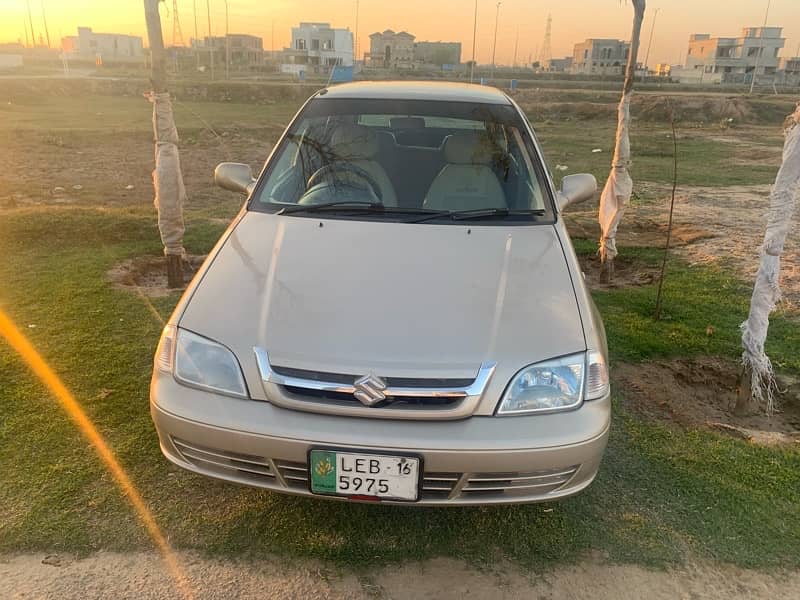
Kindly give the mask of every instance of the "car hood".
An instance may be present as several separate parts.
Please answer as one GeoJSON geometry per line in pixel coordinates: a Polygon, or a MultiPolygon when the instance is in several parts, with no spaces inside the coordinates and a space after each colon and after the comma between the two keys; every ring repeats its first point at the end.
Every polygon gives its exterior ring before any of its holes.
{"type": "Polygon", "coordinates": [[[483,361],[498,362],[495,378],[508,378],[525,365],[582,350],[586,347],[577,302],[561,245],[554,226],[486,226],[414,224],[300,217],[247,212],[209,265],[180,319],[180,326],[229,346],[241,361],[252,394],[259,387],[253,346],[265,347],[273,365],[331,373],[363,374],[372,372],[387,377],[472,378],[483,361]]]}

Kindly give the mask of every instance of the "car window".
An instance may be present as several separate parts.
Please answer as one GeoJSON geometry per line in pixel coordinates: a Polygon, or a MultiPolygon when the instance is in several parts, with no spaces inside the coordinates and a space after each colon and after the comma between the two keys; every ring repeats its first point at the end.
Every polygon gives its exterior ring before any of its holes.
{"type": "MultiPolygon", "coordinates": [[[[419,116],[408,115],[405,118],[409,120],[416,119],[421,119],[425,127],[436,128],[463,129],[473,129],[478,130],[485,129],[485,123],[471,119],[461,119],[445,117],[419,116]]],[[[361,114],[358,118],[358,123],[362,125],[373,127],[382,127],[391,128],[393,119],[396,124],[398,120],[404,118],[396,115],[361,114]]]]}
{"type": "MultiPolygon", "coordinates": [[[[338,203],[379,203],[386,207],[411,211],[451,213],[497,209],[516,215],[534,210],[542,223],[552,216],[551,200],[545,182],[543,167],[520,114],[512,106],[428,101],[328,100],[313,99],[292,124],[256,189],[251,205],[254,209],[277,210],[284,206],[338,203]]],[[[349,217],[373,219],[377,216],[361,214],[349,217]]],[[[393,218],[399,210],[380,218],[393,218]]]]}

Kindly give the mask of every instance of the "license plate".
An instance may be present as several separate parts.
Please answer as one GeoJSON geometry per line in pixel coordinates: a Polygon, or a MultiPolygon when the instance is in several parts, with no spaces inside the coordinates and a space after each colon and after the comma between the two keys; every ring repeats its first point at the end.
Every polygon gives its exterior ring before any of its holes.
{"type": "Polygon", "coordinates": [[[420,466],[420,458],[414,457],[368,454],[326,450],[311,450],[309,454],[309,469],[312,493],[318,494],[344,496],[364,496],[407,501],[416,501],[418,497],[420,466]]]}

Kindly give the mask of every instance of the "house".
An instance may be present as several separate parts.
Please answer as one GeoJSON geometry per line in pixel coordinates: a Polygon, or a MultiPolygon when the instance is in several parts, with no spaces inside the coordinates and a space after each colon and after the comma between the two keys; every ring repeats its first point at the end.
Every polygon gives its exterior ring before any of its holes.
{"type": "Polygon", "coordinates": [[[630,43],[625,41],[610,39],[591,38],[579,43],[575,44],[570,72],[574,74],[595,75],[623,75],[627,63],[630,50],[630,43]]]}
{"type": "Polygon", "coordinates": [[[779,66],[779,54],[785,43],[781,27],[743,27],[740,37],[712,37],[708,34],[694,34],[690,36],[686,64],[680,71],[679,80],[683,83],[749,83],[755,77],[756,81],[771,82],[775,80],[779,66]]]}
{"type": "Polygon", "coordinates": [[[283,50],[282,57],[281,71],[285,73],[327,73],[335,66],[353,67],[354,59],[354,40],[352,32],[348,29],[338,28],[332,28],[329,23],[319,22],[301,22],[298,27],[292,27],[292,36],[291,47],[283,50]]]}
{"type": "MultiPolygon", "coordinates": [[[[262,65],[264,61],[263,38],[246,34],[229,34],[225,36],[205,37],[201,40],[191,39],[192,50],[199,53],[203,56],[213,53],[215,65],[224,65],[226,60],[226,52],[229,44],[230,50],[230,62],[232,66],[240,66],[245,67],[262,65]]],[[[209,62],[205,58],[203,62],[209,62]]]]}
{"type": "Polygon", "coordinates": [[[655,69],[654,74],[658,77],[670,77],[672,72],[672,68],[671,64],[667,63],[657,63],[655,69]]]}
{"type": "Polygon", "coordinates": [[[800,86],[800,56],[796,57],[789,57],[781,59],[779,70],[779,75],[782,83],[795,86],[800,86]]]}
{"type": "Polygon", "coordinates": [[[413,68],[414,54],[414,44],[415,36],[405,31],[398,32],[388,29],[383,32],[377,32],[370,35],[370,51],[366,57],[366,65],[388,68],[405,69],[413,68]]]}
{"type": "Polygon", "coordinates": [[[90,59],[100,63],[105,60],[120,62],[136,62],[144,60],[144,54],[143,41],[141,37],[114,33],[94,33],[90,27],[78,27],[76,36],[69,36],[62,38],[62,49],[65,55],[71,58],[81,58],[90,59]]]}
{"type": "Polygon", "coordinates": [[[435,42],[421,41],[413,44],[413,61],[420,65],[435,65],[440,67],[444,65],[459,65],[461,62],[461,54],[462,48],[460,42],[435,42]]]}
{"type": "Polygon", "coordinates": [[[546,72],[559,73],[565,73],[570,71],[573,63],[574,57],[572,56],[561,58],[553,58],[547,59],[541,67],[542,70],[546,72]]]}

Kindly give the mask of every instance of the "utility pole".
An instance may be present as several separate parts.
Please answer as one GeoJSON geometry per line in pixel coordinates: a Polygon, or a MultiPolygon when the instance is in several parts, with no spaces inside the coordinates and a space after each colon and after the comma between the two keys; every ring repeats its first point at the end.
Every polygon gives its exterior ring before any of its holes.
{"type": "Polygon", "coordinates": [[[494,81],[495,69],[496,47],[497,39],[497,35],[499,19],[499,12],[502,2],[497,2],[496,7],[496,19],[494,37],[492,57],[491,78],[494,81]]]}
{"type": "Polygon", "coordinates": [[[648,65],[649,57],[656,21],[660,8],[656,8],[654,13],[649,40],[644,62],[644,72],[642,80],[644,82],[646,79],[648,72],[648,65]]]}
{"type": "Polygon", "coordinates": [[[214,80],[214,60],[213,43],[211,29],[210,6],[210,0],[206,0],[207,8],[208,34],[208,42],[210,62],[211,75],[211,79],[214,80]]]}
{"type": "Polygon", "coordinates": [[[473,35],[472,58],[470,69],[470,83],[473,83],[474,77],[474,72],[476,60],[476,46],[477,24],[478,4],[478,0],[475,0],[474,20],[473,35]]]}
{"type": "Polygon", "coordinates": [[[46,17],[45,10],[44,0],[41,0],[41,5],[43,24],[44,26],[47,43],[48,48],[51,48],[51,42],[48,29],[46,17]]]}
{"type": "Polygon", "coordinates": [[[34,48],[36,44],[36,38],[33,25],[32,13],[31,12],[30,0],[26,0],[28,16],[29,23],[30,27],[31,39],[31,44],[34,48]]]}
{"type": "Polygon", "coordinates": [[[200,57],[199,48],[197,12],[196,4],[196,0],[193,0],[193,8],[194,30],[194,40],[195,38],[194,50],[196,57],[196,65],[199,71],[200,63],[200,57]]]}
{"type": "Polygon", "coordinates": [[[182,36],[182,32],[179,19],[178,6],[178,0],[173,0],[173,21],[172,44],[174,46],[184,46],[184,41],[182,36]]]}
{"type": "Polygon", "coordinates": [[[515,69],[517,66],[517,54],[518,50],[519,32],[519,26],[517,26],[516,34],[514,51],[513,66],[515,69]]]}
{"type": "Polygon", "coordinates": [[[358,29],[359,23],[359,0],[356,0],[355,30],[354,37],[354,68],[357,63],[358,59],[359,51],[358,29]]]}
{"type": "Polygon", "coordinates": [[[753,94],[758,69],[763,48],[764,30],[766,28],[770,9],[771,0],[767,0],[767,4],[763,26],[760,32],[759,39],[759,50],[757,54],[750,86],[749,94],[753,94]]]}
{"type": "Polygon", "coordinates": [[[552,48],[551,44],[552,28],[552,15],[548,13],[544,38],[537,54],[540,68],[543,69],[546,62],[552,58],[552,48]]]}
{"type": "Polygon", "coordinates": [[[648,69],[649,57],[652,41],[653,41],[654,31],[658,14],[661,8],[656,8],[654,14],[649,38],[648,45],[645,57],[644,66],[644,72],[642,81],[645,81],[648,73],[648,69]]]}
{"type": "Polygon", "coordinates": [[[144,0],[144,4],[151,60],[151,77],[152,91],[149,98],[153,105],[153,122],[155,142],[155,168],[154,172],[155,202],[158,212],[158,223],[167,263],[167,278],[169,288],[183,287],[182,261],[184,250],[182,245],[183,241],[184,225],[182,207],[185,191],[181,172],[177,145],[178,136],[174,121],[171,102],[166,84],[166,60],[160,16],[158,9],[159,0],[144,0]]]}
{"type": "Polygon", "coordinates": [[[226,80],[229,79],[230,59],[230,49],[229,26],[229,19],[228,0],[224,0],[225,6],[225,39],[226,61],[226,80]]]}

